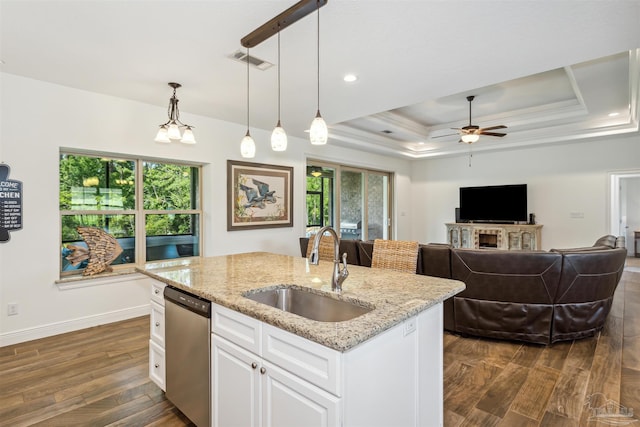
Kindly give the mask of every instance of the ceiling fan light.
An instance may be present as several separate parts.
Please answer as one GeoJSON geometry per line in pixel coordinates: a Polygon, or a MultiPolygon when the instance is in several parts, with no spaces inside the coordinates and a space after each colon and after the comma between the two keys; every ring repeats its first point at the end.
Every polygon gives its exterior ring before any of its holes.
{"type": "Polygon", "coordinates": [[[271,146],[272,150],[280,152],[282,151],[286,151],[287,147],[287,136],[285,131],[281,125],[279,120],[277,125],[274,129],[271,136],[271,146]]]}
{"type": "Polygon", "coordinates": [[[171,142],[167,134],[167,127],[163,125],[162,124],[159,129],[154,140],[159,143],[169,143],[171,142]]]}
{"type": "Polygon", "coordinates": [[[242,158],[251,158],[255,157],[256,148],[255,143],[248,130],[247,133],[243,139],[242,138],[240,149],[242,158]]]}
{"type": "Polygon", "coordinates": [[[317,114],[311,124],[310,129],[310,141],[312,145],[326,145],[328,138],[328,129],[326,123],[320,114],[320,111],[318,110],[317,114]]]}
{"type": "Polygon", "coordinates": [[[469,144],[473,143],[479,140],[479,135],[475,134],[471,133],[473,134],[465,134],[461,136],[462,143],[463,142],[469,144]]]}
{"type": "Polygon", "coordinates": [[[171,122],[169,126],[167,134],[169,139],[175,140],[180,139],[181,139],[180,131],[178,126],[175,122],[171,122]]]}
{"type": "Polygon", "coordinates": [[[192,130],[190,126],[187,126],[182,136],[181,142],[185,144],[196,144],[196,141],[192,130]]]}

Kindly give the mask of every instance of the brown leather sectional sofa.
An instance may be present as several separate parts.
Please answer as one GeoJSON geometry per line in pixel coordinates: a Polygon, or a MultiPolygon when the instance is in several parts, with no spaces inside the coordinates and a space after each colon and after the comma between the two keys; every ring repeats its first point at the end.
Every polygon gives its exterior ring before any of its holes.
{"type": "MultiPolygon", "coordinates": [[[[444,302],[444,329],[462,334],[543,344],[592,336],[601,329],[611,308],[614,293],[622,274],[626,257],[626,249],[616,247],[616,236],[604,236],[591,247],[559,249],[548,251],[514,251],[455,249],[445,244],[432,244],[420,245],[416,273],[459,280],[466,284],[466,290],[444,302]]],[[[358,240],[340,240],[340,253],[347,252],[349,264],[370,267],[374,243],[358,240]]],[[[306,257],[308,238],[300,238],[301,255],[306,257]]]]}

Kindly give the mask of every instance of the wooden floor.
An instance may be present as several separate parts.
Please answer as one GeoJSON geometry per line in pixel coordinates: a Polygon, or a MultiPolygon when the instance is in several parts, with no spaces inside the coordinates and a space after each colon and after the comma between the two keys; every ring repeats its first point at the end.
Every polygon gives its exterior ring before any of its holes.
{"type": "MultiPolygon", "coordinates": [[[[640,427],[640,268],[636,272],[625,272],[614,299],[614,306],[604,329],[598,336],[574,342],[559,343],[548,347],[461,337],[445,333],[444,393],[445,426],[502,426],[513,427],[548,426],[605,427],[603,422],[589,419],[593,413],[586,401],[591,395],[591,408],[601,405],[607,399],[637,411],[630,425],[640,427]]],[[[148,378],[148,355],[149,321],[147,316],[126,321],[0,348],[0,426],[187,426],[192,425],[148,378]]],[[[640,267],[639,259],[630,259],[626,265],[640,267]]]]}

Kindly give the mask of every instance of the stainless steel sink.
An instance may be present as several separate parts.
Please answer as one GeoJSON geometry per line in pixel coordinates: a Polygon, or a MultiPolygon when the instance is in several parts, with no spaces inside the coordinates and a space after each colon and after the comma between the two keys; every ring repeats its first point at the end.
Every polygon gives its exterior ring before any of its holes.
{"type": "Polygon", "coordinates": [[[249,291],[243,296],[254,301],[288,312],[293,313],[308,319],[325,322],[339,322],[353,319],[373,310],[373,306],[368,307],[354,302],[339,299],[313,292],[309,289],[298,287],[284,286],[284,287],[261,290],[261,289],[249,291]]]}

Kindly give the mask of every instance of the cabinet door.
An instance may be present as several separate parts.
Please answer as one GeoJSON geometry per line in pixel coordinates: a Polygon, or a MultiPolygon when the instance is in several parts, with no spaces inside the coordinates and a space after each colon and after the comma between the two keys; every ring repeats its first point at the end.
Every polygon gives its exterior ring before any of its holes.
{"type": "Polygon", "coordinates": [[[509,232],[508,235],[508,249],[511,250],[518,250],[522,249],[522,233],[519,231],[515,232],[509,232]]]}
{"type": "Polygon", "coordinates": [[[471,229],[467,228],[461,228],[460,231],[460,247],[463,248],[472,248],[473,246],[473,241],[472,243],[473,238],[471,229]]]}
{"type": "Polygon", "coordinates": [[[451,246],[455,248],[459,248],[460,247],[459,236],[459,229],[455,227],[452,227],[448,229],[448,242],[451,246]]]}
{"type": "Polygon", "coordinates": [[[151,282],[151,300],[157,303],[162,306],[164,306],[164,297],[163,292],[166,284],[153,279],[149,279],[151,282]]]}
{"type": "Polygon", "coordinates": [[[164,391],[166,391],[165,380],[165,349],[151,339],[149,342],[149,378],[164,391]]]}
{"type": "Polygon", "coordinates": [[[212,427],[258,427],[260,423],[261,404],[260,399],[261,378],[259,373],[260,361],[258,357],[221,337],[212,334],[211,370],[212,374],[212,427]]]}
{"type": "Polygon", "coordinates": [[[263,361],[264,371],[262,380],[263,386],[263,427],[300,427],[303,420],[305,427],[319,427],[340,426],[340,399],[279,368],[269,362],[263,361]]]}
{"type": "Polygon", "coordinates": [[[152,300],[151,302],[150,323],[150,331],[151,339],[159,345],[164,348],[165,346],[165,340],[164,311],[164,307],[152,300]]]}

